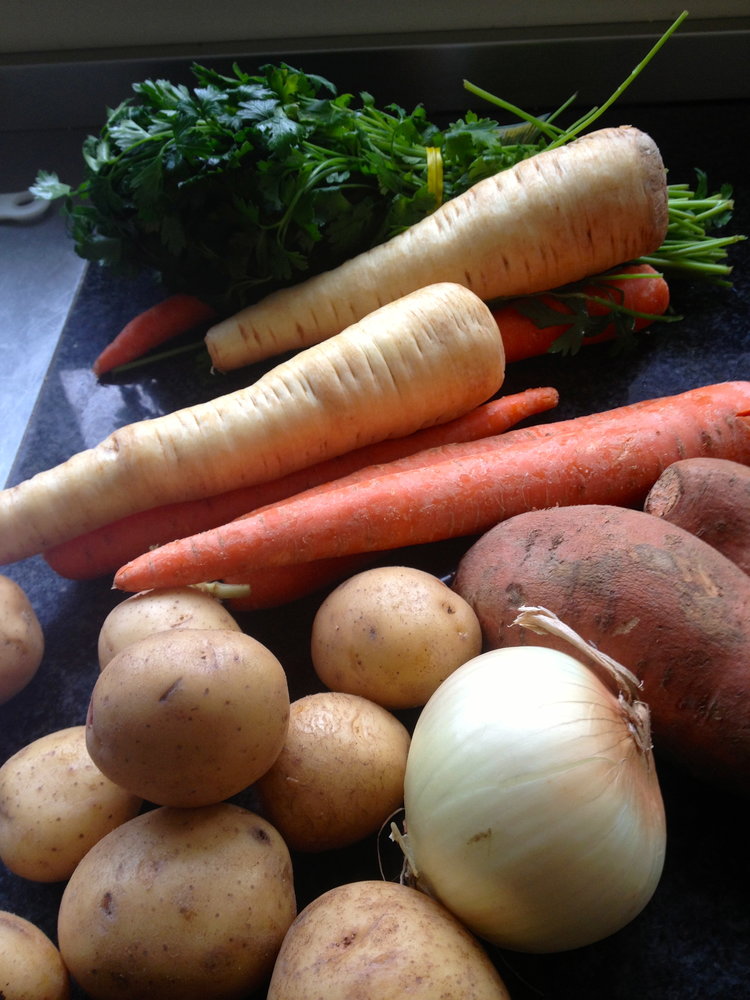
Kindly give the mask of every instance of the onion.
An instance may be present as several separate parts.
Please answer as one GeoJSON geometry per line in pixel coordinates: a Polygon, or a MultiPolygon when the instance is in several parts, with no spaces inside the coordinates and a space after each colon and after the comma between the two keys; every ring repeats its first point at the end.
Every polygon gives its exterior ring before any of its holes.
{"type": "MultiPolygon", "coordinates": [[[[651,898],[662,874],[666,842],[664,807],[651,749],[647,707],[634,699],[635,678],[615,662],[598,653],[568,630],[567,636],[598,662],[589,666],[572,656],[543,646],[502,647],[469,660],[442,683],[424,707],[414,729],[405,776],[405,834],[392,830],[406,856],[404,878],[438,899],[478,936],[503,948],[535,953],[564,951],[589,945],[621,929],[639,914],[651,898]]],[[[558,633],[566,627],[543,609],[523,609],[516,623],[558,633]]]]}

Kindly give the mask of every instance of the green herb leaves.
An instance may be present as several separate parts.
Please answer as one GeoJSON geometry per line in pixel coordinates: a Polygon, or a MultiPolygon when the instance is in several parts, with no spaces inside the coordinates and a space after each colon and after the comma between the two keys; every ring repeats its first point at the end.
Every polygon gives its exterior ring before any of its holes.
{"type": "Polygon", "coordinates": [[[331,82],[284,65],[266,66],[254,77],[235,66],[229,77],[197,64],[191,67],[197,83],[192,89],[161,79],[133,84],[134,96],[108,112],[102,132],[84,142],[85,179],[75,190],[50,173],[40,172],[33,192],[41,197],[62,198],[78,254],[126,273],[152,268],[170,290],[202,295],[222,312],[232,311],[278,287],[331,267],[402,230],[434,209],[435,197],[428,189],[426,146],[441,147],[444,158],[444,199],[460,193],[477,180],[534,152],[536,146],[504,145],[497,123],[471,114],[443,132],[428,121],[421,105],[408,114],[396,105],[380,111],[369,94],[338,94],[331,82]]]}

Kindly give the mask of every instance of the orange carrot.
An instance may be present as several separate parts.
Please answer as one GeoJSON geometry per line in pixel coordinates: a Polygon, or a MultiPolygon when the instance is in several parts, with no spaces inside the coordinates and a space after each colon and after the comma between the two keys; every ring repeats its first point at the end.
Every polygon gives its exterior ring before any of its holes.
{"type": "MultiPolygon", "coordinates": [[[[640,331],[666,312],[670,301],[669,287],[665,279],[651,265],[628,265],[607,276],[602,276],[585,285],[580,294],[586,297],[585,308],[590,317],[605,317],[612,313],[611,302],[627,312],[647,314],[633,318],[634,331],[640,331]]],[[[551,294],[540,296],[541,302],[549,308],[562,314],[560,324],[539,327],[518,301],[508,302],[492,310],[498,324],[506,353],[507,363],[541,355],[548,352],[556,340],[567,332],[574,321],[573,309],[560,297],[551,294]]],[[[617,331],[615,323],[611,322],[594,334],[583,337],[582,344],[591,344],[614,339],[617,331]]]]}
{"type": "Polygon", "coordinates": [[[92,366],[93,372],[98,376],[141,357],[149,351],[167,341],[200,325],[214,320],[217,314],[213,308],[194,296],[186,294],[175,294],[159,302],[132,318],[112,341],[99,355],[92,366]]]}
{"type": "Polygon", "coordinates": [[[44,553],[45,560],[59,575],[71,579],[89,579],[112,573],[126,562],[157,545],[216,527],[258,508],[292,496],[317,485],[335,480],[363,468],[384,463],[450,442],[470,441],[501,433],[521,421],[552,408],[558,404],[558,391],[550,387],[528,389],[493,400],[448,423],[426,428],[404,437],[374,443],[268,482],[234,490],[202,499],[165,505],[131,515],[58,545],[44,553]]]}
{"type": "MultiPolygon", "coordinates": [[[[253,572],[244,573],[242,578],[226,580],[228,584],[245,584],[249,588],[246,595],[228,597],[225,602],[233,611],[246,612],[275,608],[304,597],[342,581],[354,573],[366,568],[375,561],[376,553],[356,553],[351,555],[280,566],[264,566],[253,572]]],[[[219,590],[218,597],[222,596],[219,590]]]]}
{"type": "Polygon", "coordinates": [[[584,503],[603,503],[624,506],[640,504],[665,467],[679,458],[710,454],[750,464],[750,381],[721,383],[573,419],[514,431],[488,440],[483,450],[475,444],[447,446],[452,457],[420,468],[390,473],[314,495],[304,494],[216,529],[163,546],[128,563],[115,575],[115,586],[128,591],[187,584],[239,574],[255,568],[407,546],[481,533],[500,521],[528,509],[584,503]]]}

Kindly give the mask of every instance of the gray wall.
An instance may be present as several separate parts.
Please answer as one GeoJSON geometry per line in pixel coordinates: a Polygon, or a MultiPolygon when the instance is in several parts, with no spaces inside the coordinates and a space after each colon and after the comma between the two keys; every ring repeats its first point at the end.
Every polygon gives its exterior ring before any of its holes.
{"type": "MultiPolygon", "coordinates": [[[[634,22],[671,21],[682,11],[682,5],[658,0],[522,0],[433,0],[428,4],[396,0],[378,0],[377,4],[354,0],[279,0],[275,3],[231,0],[81,0],[1,0],[0,60],[29,61],[70,51],[118,51],[180,45],[232,44],[291,39],[339,39],[343,36],[418,35],[426,32],[499,31],[516,29],[595,24],[626,25],[634,22]]],[[[713,20],[750,16],[748,0],[699,0],[689,5],[691,23],[708,17],[713,20]]]]}

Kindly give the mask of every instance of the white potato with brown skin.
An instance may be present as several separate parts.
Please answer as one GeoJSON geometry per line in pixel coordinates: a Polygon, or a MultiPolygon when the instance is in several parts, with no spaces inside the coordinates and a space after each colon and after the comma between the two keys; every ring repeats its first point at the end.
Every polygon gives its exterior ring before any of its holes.
{"type": "Polygon", "coordinates": [[[281,833],[291,849],[313,852],[348,846],[377,831],[403,801],[404,776],[410,739],[408,730],[392,713],[368,699],[340,692],[319,692],[297,699],[291,706],[289,727],[283,749],[270,769],[256,784],[264,812],[281,833]]]}
{"type": "Polygon", "coordinates": [[[41,663],[44,652],[44,637],[42,627],[25,591],[13,579],[0,574],[0,704],[7,702],[27,686],[35,675],[41,663]]]}
{"type": "Polygon", "coordinates": [[[458,667],[481,651],[481,630],[474,610],[436,576],[416,568],[401,566],[384,566],[366,570],[351,577],[332,591],[321,605],[314,619],[311,640],[311,654],[315,671],[329,689],[361,695],[387,708],[398,709],[423,706],[442,681],[458,667]]]}
{"type": "Polygon", "coordinates": [[[0,997],[10,1000],[68,1000],[71,994],[69,974],[58,949],[51,940],[37,925],[15,913],[7,911],[0,911],[0,997]]]}
{"type": "Polygon", "coordinates": [[[240,626],[222,603],[209,593],[192,587],[182,587],[146,591],[132,595],[119,603],[109,612],[102,625],[98,640],[98,654],[100,670],[104,668],[114,655],[131,643],[155,632],[186,628],[240,630],[240,626]]]}
{"type": "Polygon", "coordinates": [[[0,857],[8,869],[26,879],[42,882],[55,882],[67,879],[88,849],[112,829],[136,815],[142,806],[142,799],[124,790],[100,772],[87,753],[84,725],[50,733],[30,743],[8,759],[0,769],[0,857]]]}
{"type": "Polygon", "coordinates": [[[360,881],[337,886],[315,899],[300,913],[288,931],[276,961],[266,1000],[308,1000],[320,997],[329,1000],[436,1000],[509,1000],[508,993],[498,973],[480,943],[438,902],[411,887],[383,881],[360,881]]]}
{"type": "Polygon", "coordinates": [[[189,807],[216,803],[237,794],[257,780],[273,764],[285,740],[289,715],[289,696],[285,670],[272,652],[257,640],[239,631],[182,629],[155,633],[123,648],[100,673],[92,691],[86,727],[87,747],[93,761],[114,782],[154,804],[189,807]]]}
{"type": "Polygon", "coordinates": [[[266,983],[285,934],[297,913],[290,854],[279,833],[265,819],[238,805],[223,803],[194,809],[157,808],[141,814],[102,839],[84,857],[64,889],[59,909],[58,938],[62,956],[74,978],[92,1000],[243,1000],[266,983]]]}

